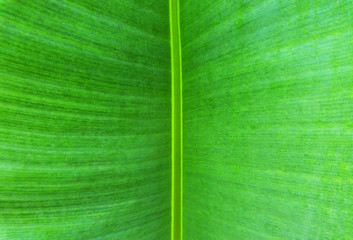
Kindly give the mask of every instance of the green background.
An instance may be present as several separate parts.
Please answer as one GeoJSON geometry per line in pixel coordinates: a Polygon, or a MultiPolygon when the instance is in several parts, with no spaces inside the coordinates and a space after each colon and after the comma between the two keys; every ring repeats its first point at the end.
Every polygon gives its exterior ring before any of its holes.
{"type": "Polygon", "coordinates": [[[170,239],[170,191],[171,108],[169,18],[168,1],[153,0],[119,1],[81,0],[74,1],[60,0],[0,0],[0,240],[79,239],[170,239]]]}
{"type": "MultiPolygon", "coordinates": [[[[169,6],[168,0],[0,0],[0,240],[75,239],[154,239],[159,240],[170,239],[171,220],[171,50],[177,51],[178,45],[170,45],[169,6]]],[[[183,230],[185,240],[321,239],[353,239],[353,3],[348,0],[180,0],[183,101],[183,230]]]]}
{"type": "Polygon", "coordinates": [[[346,0],[299,1],[257,0],[205,0],[201,1],[181,0],[181,30],[183,65],[184,201],[184,240],[292,239],[353,239],[353,37],[353,2],[346,0]]]}

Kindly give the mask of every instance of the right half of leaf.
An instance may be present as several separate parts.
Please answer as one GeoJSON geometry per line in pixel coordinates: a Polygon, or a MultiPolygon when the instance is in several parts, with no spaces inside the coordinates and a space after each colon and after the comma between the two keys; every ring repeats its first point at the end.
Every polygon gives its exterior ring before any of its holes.
{"type": "Polygon", "coordinates": [[[275,0],[259,1],[225,1],[221,0],[199,1],[181,0],[181,28],[183,63],[184,171],[184,240],[275,239],[352,239],[353,235],[353,52],[353,3],[347,0],[335,1],[279,1],[275,0]]]}

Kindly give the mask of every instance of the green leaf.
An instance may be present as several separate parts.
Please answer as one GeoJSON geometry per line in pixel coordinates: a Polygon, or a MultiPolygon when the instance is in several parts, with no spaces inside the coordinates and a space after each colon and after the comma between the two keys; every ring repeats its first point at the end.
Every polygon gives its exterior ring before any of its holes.
{"type": "Polygon", "coordinates": [[[184,240],[283,239],[353,239],[353,133],[352,122],[353,116],[353,96],[352,92],[353,74],[353,3],[347,0],[335,1],[285,1],[213,0],[193,1],[181,0],[181,28],[183,63],[183,73],[184,193],[184,240]]]}
{"type": "Polygon", "coordinates": [[[36,0],[30,1],[6,0],[0,2],[0,239],[61,239],[168,239],[170,235],[170,148],[171,142],[169,9],[167,1],[109,1],[81,0],[77,1],[55,0],[36,0]]]}
{"type": "Polygon", "coordinates": [[[0,0],[0,240],[127,239],[186,240],[321,239],[353,239],[353,32],[352,3],[348,0],[304,0],[300,1],[266,0],[179,0],[166,0],[0,0]]]}

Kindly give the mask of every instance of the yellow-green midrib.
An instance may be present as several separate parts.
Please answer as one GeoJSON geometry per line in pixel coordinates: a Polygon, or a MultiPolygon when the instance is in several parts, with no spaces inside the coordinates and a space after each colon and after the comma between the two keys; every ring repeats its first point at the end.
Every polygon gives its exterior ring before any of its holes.
{"type": "Polygon", "coordinates": [[[182,239],[182,80],[181,57],[179,15],[179,0],[169,0],[170,8],[170,26],[171,48],[171,63],[172,85],[172,203],[172,213],[171,240],[178,240],[182,239]]]}

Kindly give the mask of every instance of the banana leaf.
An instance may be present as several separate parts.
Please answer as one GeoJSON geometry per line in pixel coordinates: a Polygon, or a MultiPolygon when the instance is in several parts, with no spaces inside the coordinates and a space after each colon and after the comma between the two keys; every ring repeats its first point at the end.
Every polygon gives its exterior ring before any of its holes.
{"type": "Polygon", "coordinates": [[[170,171],[171,120],[169,14],[168,1],[139,1],[59,0],[0,1],[0,239],[47,239],[54,240],[83,239],[168,239],[170,235],[170,171]]]}
{"type": "Polygon", "coordinates": [[[0,0],[0,240],[71,240],[105,239],[140,240],[172,240],[339,239],[353,239],[353,3],[348,0],[128,0],[0,0]]]}
{"type": "Polygon", "coordinates": [[[184,175],[183,205],[184,240],[223,240],[282,239],[294,240],[353,239],[353,49],[353,1],[343,0],[338,1],[316,0],[289,1],[281,0],[216,0],[193,1],[181,0],[180,13],[183,62],[183,130],[184,154],[183,163],[184,175]]]}

